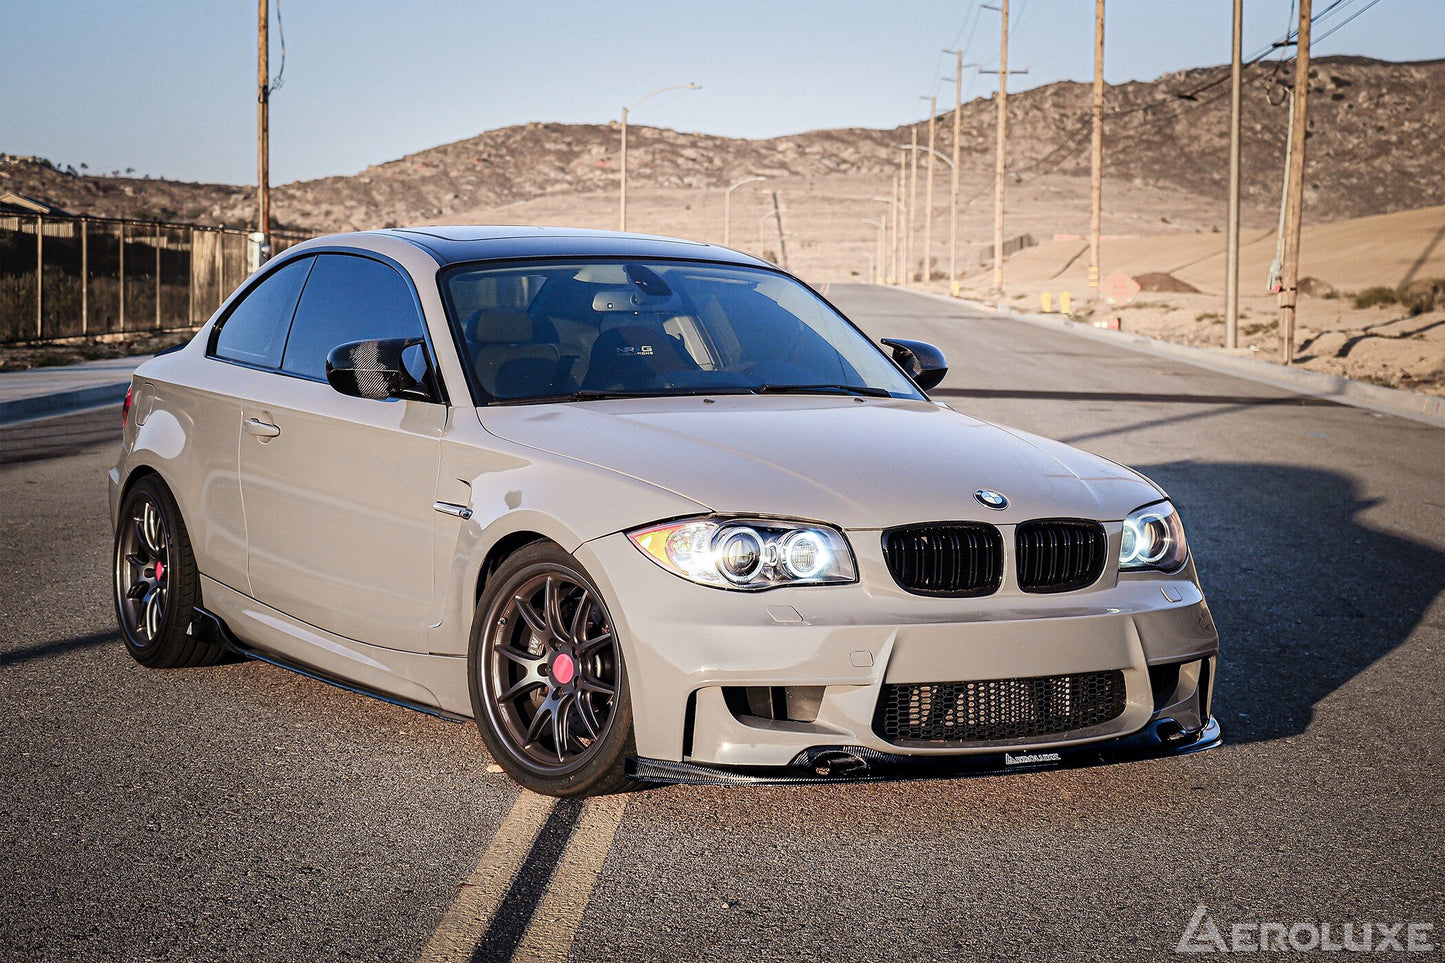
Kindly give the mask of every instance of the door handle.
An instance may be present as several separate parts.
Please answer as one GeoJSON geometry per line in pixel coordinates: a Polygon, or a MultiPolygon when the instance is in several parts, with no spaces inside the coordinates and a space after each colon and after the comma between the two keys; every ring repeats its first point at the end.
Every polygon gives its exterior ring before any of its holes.
{"type": "Polygon", "coordinates": [[[273,438],[281,435],[281,429],[277,426],[260,420],[256,418],[251,418],[243,421],[243,428],[247,433],[260,438],[273,438]]]}

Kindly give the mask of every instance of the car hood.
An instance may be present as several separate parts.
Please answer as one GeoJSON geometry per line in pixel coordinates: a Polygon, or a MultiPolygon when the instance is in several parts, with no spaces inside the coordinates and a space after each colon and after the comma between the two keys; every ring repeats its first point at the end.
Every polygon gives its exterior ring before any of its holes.
{"type": "MultiPolygon", "coordinates": [[[[628,475],[705,505],[714,513],[770,515],[830,522],[848,529],[874,529],[915,522],[975,519],[1007,524],[1040,517],[1079,517],[1114,521],[1163,494],[1138,473],[1066,445],[996,426],[929,402],[825,396],[721,396],[713,398],[636,399],[481,408],[477,413],[488,432],[512,442],[628,475]],[[1004,493],[1009,505],[1002,511],[984,508],[973,496],[981,488],[1004,493]]],[[[586,492],[578,492],[579,507],[585,509],[586,492]]]]}

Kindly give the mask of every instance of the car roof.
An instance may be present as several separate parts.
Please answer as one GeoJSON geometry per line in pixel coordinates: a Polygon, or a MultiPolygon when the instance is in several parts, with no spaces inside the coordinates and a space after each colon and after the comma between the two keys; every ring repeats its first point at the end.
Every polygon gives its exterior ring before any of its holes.
{"type": "Polygon", "coordinates": [[[405,241],[427,252],[442,266],[463,262],[536,257],[585,257],[670,258],[708,261],[777,269],[774,265],[750,255],[705,242],[624,232],[570,228],[498,225],[469,225],[465,226],[424,226],[386,229],[317,239],[318,243],[335,242],[343,238],[364,243],[368,236],[382,235],[405,241]]]}

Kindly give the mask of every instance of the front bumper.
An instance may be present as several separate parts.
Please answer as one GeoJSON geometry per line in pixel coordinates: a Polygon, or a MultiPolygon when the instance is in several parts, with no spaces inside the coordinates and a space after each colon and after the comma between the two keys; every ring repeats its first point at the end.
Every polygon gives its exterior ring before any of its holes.
{"type": "Polygon", "coordinates": [[[753,593],[704,588],[665,572],[619,534],[587,542],[576,552],[608,602],[627,666],[636,734],[638,779],[660,778],[670,772],[688,774],[687,782],[721,772],[744,781],[777,777],[829,778],[862,760],[868,773],[980,771],[1018,771],[1017,757],[1043,753],[1069,754],[1174,754],[1183,746],[1203,749],[1219,742],[1209,704],[1218,650],[1218,635],[1190,563],[1175,575],[1106,575],[1089,589],[1058,595],[1023,594],[1008,576],[998,592],[985,598],[945,599],[913,596],[898,588],[888,573],[877,532],[848,532],[860,570],[857,584],[787,588],[753,593]],[[1066,731],[991,741],[891,741],[875,729],[875,710],[885,686],[1028,679],[1104,672],[1123,673],[1123,709],[1104,722],[1066,731]],[[780,712],[759,715],[743,696],[748,690],[773,692],[780,712]],[[792,692],[807,693],[812,703],[800,714],[790,710],[792,692]],[[840,761],[821,777],[815,770],[830,752],[840,761]]]}

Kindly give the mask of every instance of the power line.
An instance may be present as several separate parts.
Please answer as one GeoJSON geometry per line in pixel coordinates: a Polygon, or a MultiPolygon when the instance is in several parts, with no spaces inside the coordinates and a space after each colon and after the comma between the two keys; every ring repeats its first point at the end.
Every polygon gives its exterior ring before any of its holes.
{"type": "Polygon", "coordinates": [[[1329,37],[1377,4],[1381,0],[1371,0],[1365,6],[1340,23],[1336,25],[1319,37],[1314,39],[1314,43],[1318,44],[1329,37]]]}
{"type": "Polygon", "coordinates": [[[284,85],[284,73],[286,62],[286,46],[282,19],[281,0],[275,0],[276,10],[276,19],[280,45],[280,65],[276,75],[267,88],[268,95],[278,91],[284,85]]]}

